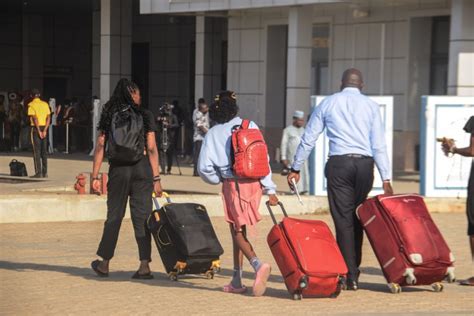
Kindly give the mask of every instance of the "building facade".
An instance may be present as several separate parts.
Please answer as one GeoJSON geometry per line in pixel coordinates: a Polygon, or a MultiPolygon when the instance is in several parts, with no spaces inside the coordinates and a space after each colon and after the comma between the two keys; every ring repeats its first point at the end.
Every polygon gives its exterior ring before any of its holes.
{"type": "Polygon", "coordinates": [[[310,95],[324,95],[339,91],[342,70],[351,67],[359,68],[365,76],[365,93],[372,95],[394,95],[394,170],[417,170],[421,95],[474,95],[474,1],[464,0],[320,0],[97,0],[70,11],[57,9],[57,1],[47,0],[51,10],[23,9],[16,17],[4,17],[0,22],[8,27],[1,27],[0,42],[5,49],[0,52],[1,67],[0,89],[28,88],[33,86],[53,90],[50,86],[65,86],[66,94],[78,94],[85,97],[96,95],[106,101],[119,77],[132,77],[142,88],[145,103],[154,111],[165,101],[177,100],[189,114],[199,96],[210,100],[215,92],[224,89],[236,90],[242,115],[256,121],[263,130],[268,141],[272,158],[276,158],[282,128],[291,121],[291,113],[297,109],[310,112],[310,95]]]}

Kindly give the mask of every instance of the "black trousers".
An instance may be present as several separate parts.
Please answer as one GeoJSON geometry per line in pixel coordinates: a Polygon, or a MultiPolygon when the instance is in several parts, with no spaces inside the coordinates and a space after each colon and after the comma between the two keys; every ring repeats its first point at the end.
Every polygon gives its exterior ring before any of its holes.
{"type": "Polygon", "coordinates": [[[161,172],[163,173],[167,172],[171,172],[173,164],[173,162],[175,154],[175,149],[174,145],[170,144],[170,145],[166,152],[162,150],[159,150],[161,172]]]}
{"type": "Polygon", "coordinates": [[[468,184],[466,210],[468,221],[468,235],[470,236],[474,236],[474,160],[471,164],[471,168],[469,180],[468,184]]]}
{"type": "Polygon", "coordinates": [[[109,178],[107,186],[107,218],[104,224],[103,234],[96,254],[106,260],[110,260],[113,257],[117,242],[121,225],[126,209],[127,200],[129,200],[130,206],[131,217],[134,229],[135,237],[138,247],[140,260],[146,260],[151,261],[151,237],[150,233],[146,227],[146,221],[152,210],[153,177],[151,167],[149,163],[148,157],[144,156],[140,161],[133,165],[115,165],[111,164],[109,168],[109,178]]]}
{"type": "Polygon", "coordinates": [[[327,188],[329,204],[331,213],[336,229],[336,239],[349,270],[348,278],[357,281],[360,272],[359,267],[361,263],[362,255],[362,251],[363,233],[362,226],[356,216],[355,210],[367,197],[373,186],[374,174],[374,163],[373,159],[369,157],[359,158],[344,156],[331,156],[326,165],[327,188]]]}
{"type": "Polygon", "coordinates": [[[10,124],[11,128],[11,142],[13,147],[15,148],[19,148],[20,135],[21,127],[21,123],[19,122],[13,122],[10,124]]]}
{"type": "Polygon", "coordinates": [[[193,156],[193,161],[194,169],[193,174],[194,176],[198,176],[198,172],[197,170],[199,158],[199,156],[201,149],[202,145],[202,141],[194,141],[193,156]]]}
{"type": "MultiPolygon", "coordinates": [[[[39,174],[43,175],[43,176],[47,174],[47,155],[48,137],[41,139],[37,130],[36,127],[31,127],[30,136],[33,150],[33,154],[35,170],[35,174],[39,174]]],[[[45,126],[39,128],[41,129],[39,130],[44,131],[45,126]]]]}

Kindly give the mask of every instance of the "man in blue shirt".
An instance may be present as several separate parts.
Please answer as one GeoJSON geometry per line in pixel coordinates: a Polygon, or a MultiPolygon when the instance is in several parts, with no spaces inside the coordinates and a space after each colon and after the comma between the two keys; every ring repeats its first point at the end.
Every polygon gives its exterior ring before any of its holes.
{"type": "Polygon", "coordinates": [[[379,105],[371,100],[360,92],[363,87],[362,73],[358,70],[351,68],[344,72],[342,78],[341,91],[326,98],[313,112],[297,150],[290,174],[288,176],[288,183],[292,188],[292,180],[299,181],[300,177],[299,173],[303,164],[314,147],[319,136],[325,128],[329,139],[329,159],[325,168],[329,204],[331,213],[336,229],[337,241],[349,270],[345,288],[357,291],[360,269],[363,235],[362,227],[355,214],[355,210],[367,197],[373,186],[374,174],[374,161],[381,175],[385,194],[394,194],[391,185],[391,170],[387,153],[384,129],[380,112],[379,105]]]}

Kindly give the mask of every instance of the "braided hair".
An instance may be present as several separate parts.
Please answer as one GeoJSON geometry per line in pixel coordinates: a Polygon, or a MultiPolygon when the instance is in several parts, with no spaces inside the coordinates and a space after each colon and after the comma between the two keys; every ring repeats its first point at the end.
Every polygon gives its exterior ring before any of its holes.
{"type": "MultiPolygon", "coordinates": [[[[139,89],[136,83],[132,81],[125,78],[121,78],[118,82],[109,101],[104,104],[100,119],[98,126],[98,130],[102,131],[107,134],[110,130],[111,122],[113,114],[120,109],[125,105],[129,105],[134,106],[135,110],[142,114],[142,109],[138,105],[134,103],[131,94],[139,89]]],[[[145,130],[149,130],[148,126],[144,126],[145,130]]],[[[146,120],[144,120],[144,124],[147,124],[146,120]]]]}
{"type": "Polygon", "coordinates": [[[231,91],[224,91],[215,96],[214,101],[209,108],[209,118],[219,124],[225,123],[231,120],[238,114],[239,108],[236,102],[236,96],[235,92],[231,91]]]}

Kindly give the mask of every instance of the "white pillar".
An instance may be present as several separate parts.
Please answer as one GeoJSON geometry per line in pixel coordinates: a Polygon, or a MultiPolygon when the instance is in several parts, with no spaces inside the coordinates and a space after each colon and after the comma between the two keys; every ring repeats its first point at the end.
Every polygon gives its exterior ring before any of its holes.
{"type": "Polygon", "coordinates": [[[101,0],[101,15],[100,38],[100,100],[105,103],[110,97],[116,84],[120,78],[131,78],[131,71],[132,19],[132,0],[101,0]]]}
{"type": "Polygon", "coordinates": [[[311,65],[312,41],[312,7],[304,6],[300,6],[290,8],[289,16],[288,41],[287,71],[286,104],[286,124],[290,124],[292,120],[292,114],[297,109],[302,110],[308,113],[310,108],[310,87],[311,65]]]}
{"type": "MultiPolygon", "coordinates": [[[[196,105],[199,98],[204,97],[205,91],[204,92],[205,70],[205,16],[196,16],[196,27],[195,50],[195,89],[194,93],[195,99],[195,103],[196,105]]],[[[207,102],[211,102],[208,99],[207,102]]]]}
{"type": "Polygon", "coordinates": [[[450,36],[449,59],[448,88],[448,94],[452,95],[467,96],[474,96],[474,90],[474,21],[473,17],[474,9],[474,1],[470,0],[452,0],[451,5],[451,19],[450,36]]]}

